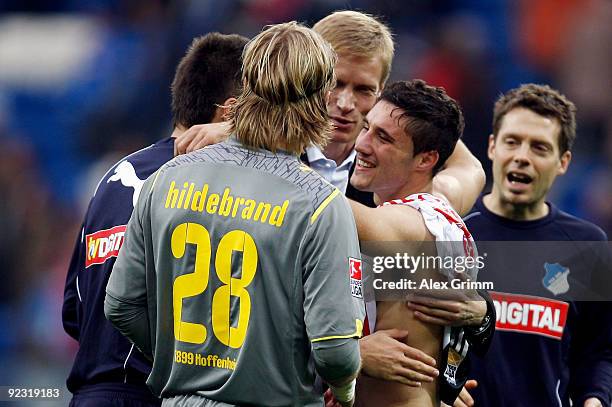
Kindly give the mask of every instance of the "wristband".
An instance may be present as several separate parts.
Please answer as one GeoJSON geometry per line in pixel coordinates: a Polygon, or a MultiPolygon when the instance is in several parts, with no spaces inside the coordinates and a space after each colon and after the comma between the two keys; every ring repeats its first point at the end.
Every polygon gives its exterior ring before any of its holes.
{"type": "Polygon", "coordinates": [[[480,325],[476,326],[468,326],[464,327],[466,332],[473,337],[481,336],[480,335],[489,330],[490,326],[495,323],[495,310],[493,302],[490,297],[485,291],[477,290],[482,299],[486,302],[486,306],[487,310],[480,325]]]}
{"type": "Polygon", "coordinates": [[[352,401],[355,395],[356,379],[353,379],[352,381],[342,386],[335,387],[333,386],[329,386],[335,398],[340,402],[346,403],[347,402],[352,401]]]}

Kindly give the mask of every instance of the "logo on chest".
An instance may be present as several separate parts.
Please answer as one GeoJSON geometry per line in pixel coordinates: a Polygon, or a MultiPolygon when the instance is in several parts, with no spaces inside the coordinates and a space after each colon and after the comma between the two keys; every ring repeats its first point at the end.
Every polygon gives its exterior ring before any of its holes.
{"type": "Polygon", "coordinates": [[[563,294],[568,292],[570,287],[569,286],[568,277],[570,273],[569,268],[565,267],[558,263],[544,263],[545,274],[542,280],[542,282],[545,288],[554,294],[555,296],[563,294]]]}

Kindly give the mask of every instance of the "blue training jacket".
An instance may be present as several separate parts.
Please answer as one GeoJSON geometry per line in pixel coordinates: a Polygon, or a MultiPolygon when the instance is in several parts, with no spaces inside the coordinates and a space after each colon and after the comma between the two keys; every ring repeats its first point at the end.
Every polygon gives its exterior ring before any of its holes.
{"type": "Polygon", "coordinates": [[[590,297],[583,293],[590,289],[601,289],[606,300],[611,298],[609,246],[605,233],[595,225],[561,211],[549,203],[549,215],[535,221],[515,221],[495,215],[485,207],[481,197],[470,214],[465,217],[465,222],[478,244],[479,254],[489,251],[484,268],[479,275],[479,281],[493,281],[494,289],[490,291],[497,313],[496,332],[486,357],[473,359],[473,376],[480,384],[472,392],[477,406],[516,407],[551,406],[570,407],[570,398],[575,406],[582,406],[586,398],[597,397],[608,407],[612,400],[612,303],[608,301],[581,301],[590,297]]]}
{"type": "Polygon", "coordinates": [[[62,313],[63,325],[66,332],[79,342],[79,349],[67,381],[67,387],[73,394],[97,388],[112,392],[129,392],[146,398],[152,396],[145,383],[151,368],[146,358],[109,323],[104,314],[105,289],[123,239],[125,229],[144,181],[162,165],[174,157],[174,138],[166,138],[148,147],[123,158],[108,171],[101,180],[89,205],[75,246],[66,281],[62,313]]]}

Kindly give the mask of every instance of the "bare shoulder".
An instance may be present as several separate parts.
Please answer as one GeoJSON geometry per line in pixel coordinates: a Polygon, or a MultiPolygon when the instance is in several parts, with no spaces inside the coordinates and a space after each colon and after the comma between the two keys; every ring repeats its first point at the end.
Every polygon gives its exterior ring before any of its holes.
{"type": "Polygon", "coordinates": [[[422,216],[417,209],[411,207],[406,205],[386,205],[375,208],[370,208],[354,201],[350,201],[357,226],[360,241],[412,241],[419,242],[433,240],[433,236],[429,233],[422,216]]]}
{"type": "Polygon", "coordinates": [[[400,241],[414,241],[418,242],[432,240],[433,236],[429,232],[422,216],[418,210],[412,207],[405,205],[389,205],[378,208],[381,217],[393,232],[393,240],[400,241]]]}

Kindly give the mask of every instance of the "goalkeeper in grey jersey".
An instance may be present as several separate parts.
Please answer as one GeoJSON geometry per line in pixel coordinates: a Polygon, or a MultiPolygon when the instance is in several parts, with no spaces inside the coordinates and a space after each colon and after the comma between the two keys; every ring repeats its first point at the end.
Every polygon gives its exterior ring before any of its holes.
{"type": "Polygon", "coordinates": [[[229,141],[178,157],[161,167],[144,185],[127,230],[124,243],[107,286],[105,313],[114,325],[154,362],[147,384],[164,399],[164,405],[227,405],[310,406],[321,405],[323,400],[313,387],[316,372],[329,384],[337,399],[347,406],[353,403],[355,378],[360,360],[357,340],[361,334],[363,314],[360,255],[354,220],[344,195],[299,161],[298,156],[309,144],[324,146],[330,129],[324,98],[334,84],[335,53],[315,32],[295,23],[272,26],[257,36],[246,46],[243,64],[244,89],[232,111],[233,136],[229,141]]]}

